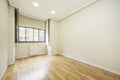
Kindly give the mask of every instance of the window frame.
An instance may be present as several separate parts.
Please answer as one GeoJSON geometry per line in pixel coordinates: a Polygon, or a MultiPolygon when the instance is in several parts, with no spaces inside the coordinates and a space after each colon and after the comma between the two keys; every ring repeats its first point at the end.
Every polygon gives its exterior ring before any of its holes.
{"type": "Polygon", "coordinates": [[[37,28],[30,27],[24,26],[18,26],[18,43],[45,43],[46,41],[46,30],[37,28]],[[26,38],[26,34],[27,36],[26,32],[26,28],[30,28],[33,29],[33,41],[27,41],[26,38]],[[25,28],[25,41],[20,41],[19,38],[19,27],[25,28]],[[40,39],[39,38],[40,38],[39,33],[40,30],[43,30],[44,32],[44,41],[39,41],[40,39]],[[34,40],[34,29],[37,29],[38,30],[38,41],[35,41],[34,40]]]}

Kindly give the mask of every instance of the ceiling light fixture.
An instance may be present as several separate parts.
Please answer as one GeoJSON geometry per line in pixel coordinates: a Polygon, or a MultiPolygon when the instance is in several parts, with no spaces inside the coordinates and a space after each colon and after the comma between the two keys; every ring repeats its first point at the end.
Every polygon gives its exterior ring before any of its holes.
{"type": "Polygon", "coordinates": [[[37,2],[33,2],[33,6],[38,7],[39,7],[39,4],[37,2]]]}
{"type": "Polygon", "coordinates": [[[55,14],[57,13],[53,10],[52,12],[51,10],[51,14],[55,14]]]}

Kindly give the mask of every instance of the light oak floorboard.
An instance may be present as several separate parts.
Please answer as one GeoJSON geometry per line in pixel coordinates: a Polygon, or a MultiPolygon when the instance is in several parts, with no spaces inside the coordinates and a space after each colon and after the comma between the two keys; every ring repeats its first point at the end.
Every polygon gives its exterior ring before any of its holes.
{"type": "Polygon", "coordinates": [[[41,56],[37,56],[26,58],[16,60],[16,63],[13,65],[9,66],[5,74],[4,75],[2,80],[120,80],[120,75],[117,75],[106,71],[92,66],[88,65],[72,59],[59,55],[53,56],[43,55],[41,56]]]}

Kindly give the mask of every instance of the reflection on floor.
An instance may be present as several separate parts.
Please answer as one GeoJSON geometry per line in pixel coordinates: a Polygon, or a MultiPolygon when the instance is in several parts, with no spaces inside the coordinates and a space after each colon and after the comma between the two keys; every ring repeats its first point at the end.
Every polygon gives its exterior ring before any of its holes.
{"type": "Polygon", "coordinates": [[[15,64],[8,67],[8,68],[2,80],[120,80],[120,76],[116,75],[106,71],[93,67],[77,61],[73,60],[69,58],[64,57],[60,55],[52,56],[43,55],[41,56],[37,56],[21,59],[17,60],[15,64]]]}

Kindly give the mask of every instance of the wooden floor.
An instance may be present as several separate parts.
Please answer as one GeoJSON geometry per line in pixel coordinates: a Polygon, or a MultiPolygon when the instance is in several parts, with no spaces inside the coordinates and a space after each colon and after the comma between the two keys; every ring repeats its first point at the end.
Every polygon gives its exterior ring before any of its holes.
{"type": "Polygon", "coordinates": [[[38,56],[27,58],[17,60],[15,64],[8,67],[8,68],[2,80],[120,80],[120,76],[116,75],[106,71],[96,68],[80,62],[73,60],[69,58],[64,57],[59,55],[53,56],[41,55],[43,56],[38,56]]]}

